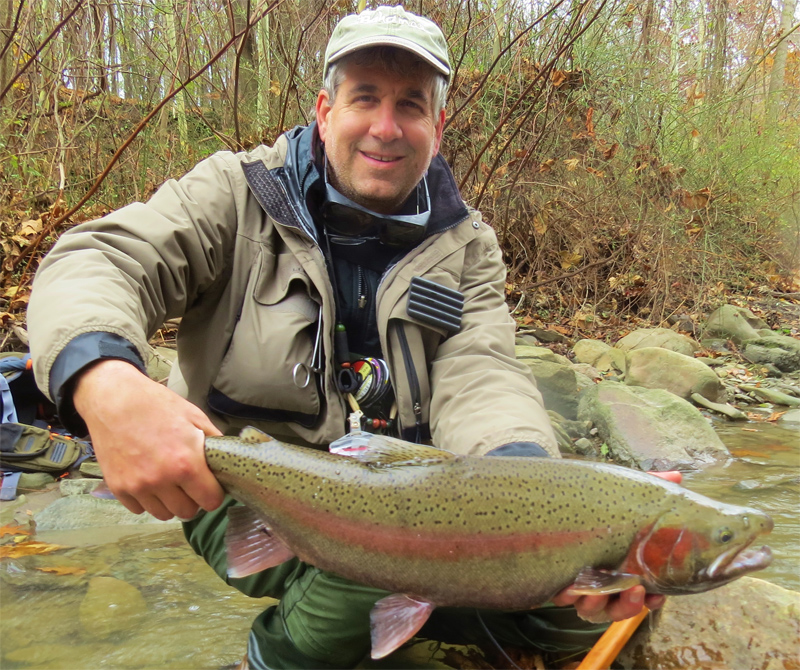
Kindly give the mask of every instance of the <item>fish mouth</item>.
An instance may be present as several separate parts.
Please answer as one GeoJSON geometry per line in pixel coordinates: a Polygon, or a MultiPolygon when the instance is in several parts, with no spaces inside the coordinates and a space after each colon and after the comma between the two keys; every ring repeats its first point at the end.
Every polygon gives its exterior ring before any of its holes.
{"type": "Polygon", "coordinates": [[[758,549],[750,548],[748,544],[743,547],[734,547],[717,557],[706,572],[708,578],[717,581],[729,581],[747,573],[763,569],[769,566],[772,561],[772,553],[770,548],[765,545],[758,549]]]}

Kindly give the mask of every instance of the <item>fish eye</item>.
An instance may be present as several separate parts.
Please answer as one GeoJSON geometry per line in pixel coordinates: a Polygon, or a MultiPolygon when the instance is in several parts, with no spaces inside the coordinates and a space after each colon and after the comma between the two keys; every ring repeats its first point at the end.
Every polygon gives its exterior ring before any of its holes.
{"type": "Polygon", "coordinates": [[[734,532],[728,528],[724,528],[719,531],[718,537],[718,541],[724,544],[730,542],[734,537],[734,532]]]}

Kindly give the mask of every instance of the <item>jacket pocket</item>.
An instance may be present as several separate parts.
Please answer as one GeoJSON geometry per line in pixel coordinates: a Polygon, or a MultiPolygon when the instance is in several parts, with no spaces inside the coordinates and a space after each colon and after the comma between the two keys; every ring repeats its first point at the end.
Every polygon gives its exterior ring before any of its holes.
{"type": "Polygon", "coordinates": [[[224,415],[263,421],[296,422],[308,427],[315,424],[321,412],[320,395],[315,375],[307,369],[312,363],[313,348],[319,313],[319,304],[310,296],[311,282],[290,254],[276,256],[263,252],[250,278],[239,317],[230,344],[208,398],[209,408],[224,415]],[[308,383],[304,385],[306,374],[293,374],[298,363],[305,365],[309,376],[308,383]]]}

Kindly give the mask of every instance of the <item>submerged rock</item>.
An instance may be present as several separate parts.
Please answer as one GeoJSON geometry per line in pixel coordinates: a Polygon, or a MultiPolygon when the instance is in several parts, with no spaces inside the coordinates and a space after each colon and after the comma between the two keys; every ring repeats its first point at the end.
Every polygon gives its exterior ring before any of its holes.
{"type": "Polygon", "coordinates": [[[114,634],[130,630],[135,627],[140,617],[147,612],[147,606],[143,597],[137,588],[126,582],[112,577],[99,576],[90,580],[88,590],[79,608],[82,635],[91,639],[106,639],[114,634]]]}
{"type": "Polygon", "coordinates": [[[759,579],[745,576],[721,588],[696,595],[669,597],[662,609],[652,615],[652,625],[646,619],[618,657],[617,662],[627,670],[668,670],[688,668],[708,670],[721,668],[775,670],[795,669],[800,667],[800,594],[759,579]]]}
{"type": "Polygon", "coordinates": [[[729,458],[729,452],[709,424],[695,407],[688,402],[664,390],[630,386],[617,382],[605,381],[583,391],[579,400],[578,419],[591,421],[608,447],[615,461],[644,470],[662,471],[706,465],[729,458]]]}

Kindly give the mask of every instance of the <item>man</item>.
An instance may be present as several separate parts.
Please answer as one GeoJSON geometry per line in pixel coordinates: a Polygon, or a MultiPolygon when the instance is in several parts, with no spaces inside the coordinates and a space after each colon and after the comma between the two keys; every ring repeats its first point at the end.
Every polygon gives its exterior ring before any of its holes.
{"type": "MultiPolygon", "coordinates": [[[[248,648],[250,667],[353,667],[369,650],[368,612],[383,594],[293,560],[245,579],[228,579],[222,539],[230,504],[204,461],[203,438],[252,424],[288,441],[322,448],[343,434],[354,398],[359,398],[370,427],[458,452],[558,456],[555,439],[529,372],[514,359],[514,328],[504,301],[505,270],[494,233],[461,199],[451,173],[438,152],[445,120],[444,101],[451,72],[444,37],[435,23],[397,8],[383,7],[341,20],[328,45],[314,124],[285,133],[274,145],[235,155],[224,151],[202,162],[179,181],[168,181],[147,204],[136,203],[66,233],[40,267],[28,315],[38,383],[56,400],[62,419],[76,432],[89,431],[109,487],[130,511],[184,519],[188,541],[224,579],[249,595],[280,598],[254,624],[248,648]],[[183,316],[178,339],[179,358],[167,389],[142,374],[148,338],[166,318],[183,316]]],[[[534,644],[546,649],[580,649],[603,628],[581,626],[571,605],[586,619],[624,619],[642,609],[644,590],[638,586],[616,598],[558,596],[557,607],[519,614],[485,613],[490,629],[503,644],[534,644]]],[[[422,633],[439,639],[484,636],[473,612],[455,612],[432,618],[422,633]]]]}

